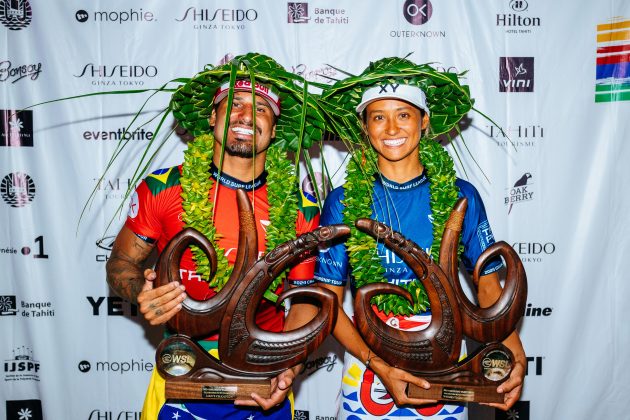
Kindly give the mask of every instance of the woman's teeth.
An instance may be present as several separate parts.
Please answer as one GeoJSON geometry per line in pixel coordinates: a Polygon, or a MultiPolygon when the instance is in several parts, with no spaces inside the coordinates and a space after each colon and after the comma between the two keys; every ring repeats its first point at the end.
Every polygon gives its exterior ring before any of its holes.
{"type": "Polygon", "coordinates": [[[386,146],[393,147],[401,145],[405,142],[405,138],[401,138],[399,139],[391,139],[383,140],[383,142],[386,146]]]}

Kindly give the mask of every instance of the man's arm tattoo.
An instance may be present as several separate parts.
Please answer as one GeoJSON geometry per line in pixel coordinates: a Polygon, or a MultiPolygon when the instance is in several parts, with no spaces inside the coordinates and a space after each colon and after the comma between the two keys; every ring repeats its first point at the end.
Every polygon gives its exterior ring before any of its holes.
{"type": "Polygon", "coordinates": [[[114,246],[109,259],[106,265],[107,281],[111,288],[120,296],[133,303],[137,303],[137,296],[141,291],[144,284],[143,264],[154,247],[137,238],[131,246],[129,252],[125,252],[117,246],[114,246]]]}

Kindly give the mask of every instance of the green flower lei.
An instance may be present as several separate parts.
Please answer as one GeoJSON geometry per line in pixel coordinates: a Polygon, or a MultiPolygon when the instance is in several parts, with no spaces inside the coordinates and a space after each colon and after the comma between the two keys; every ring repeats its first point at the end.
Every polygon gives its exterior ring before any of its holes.
{"type": "MultiPolygon", "coordinates": [[[[346,180],[344,187],[344,222],[351,227],[351,236],[347,242],[350,263],[353,268],[352,274],[357,288],[367,284],[386,281],[380,259],[377,253],[376,240],[355,228],[354,223],[360,217],[371,217],[373,200],[372,193],[366,195],[366,191],[373,191],[373,180],[370,174],[378,173],[376,152],[369,146],[365,150],[359,149],[352,154],[352,158],[348,164],[346,180]]],[[[439,251],[445,224],[458,197],[459,189],[455,184],[456,178],[453,160],[443,147],[436,141],[427,138],[420,140],[419,159],[426,169],[430,185],[430,205],[433,217],[433,240],[431,248],[431,256],[435,261],[439,261],[439,251]]],[[[397,315],[408,315],[428,310],[429,306],[427,294],[421,282],[417,279],[402,287],[409,291],[414,299],[413,305],[398,295],[378,295],[372,301],[380,311],[397,315]]],[[[460,244],[459,253],[464,249],[460,244]]]]}
{"type": "MultiPolygon", "coordinates": [[[[184,155],[181,178],[183,206],[183,220],[186,227],[192,227],[204,234],[215,247],[217,254],[217,272],[213,279],[209,279],[210,268],[208,259],[201,249],[195,246],[191,246],[194,260],[197,266],[197,271],[213,290],[220,291],[228,280],[232,270],[225,256],[225,251],[216,244],[217,235],[213,220],[214,211],[212,198],[209,193],[215,180],[209,175],[214,149],[214,135],[204,134],[197,137],[189,143],[184,155]]],[[[278,245],[295,237],[295,223],[297,216],[296,174],[295,168],[280,147],[273,145],[267,150],[267,183],[270,225],[267,229],[266,236],[267,240],[266,247],[267,253],[278,245]]],[[[277,301],[276,291],[285,276],[277,276],[265,293],[265,298],[273,302],[277,301]]]]}

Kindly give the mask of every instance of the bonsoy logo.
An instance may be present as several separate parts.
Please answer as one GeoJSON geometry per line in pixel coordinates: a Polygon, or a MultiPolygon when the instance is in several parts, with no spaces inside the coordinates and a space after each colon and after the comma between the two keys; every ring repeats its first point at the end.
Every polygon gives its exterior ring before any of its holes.
{"type": "Polygon", "coordinates": [[[406,0],[403,6],[403,14],[406,20],[410,23],[414,25],[421,25],[427,23],[430,19],[432,15],[433,9],[430,0],[406,0]]]}
{"type": "Polygon", "coordinates": [[[500,57],[499,70],[499,92],[534,92],[534,57],[500,57]]]}
{"type": "Polygon", "coordinates": [[[32,19],[32,10],[28,0],[0,0],[0,21],[5,26],[11,30],[20,30],[28,26],[32,19]]]}
{"type": "Polygon", "coordinates": [[[0,182],[0,194],[5,202],[13,208],[23,207],[30,203],[35,198],[35,186],[34,182],[29,175],[19,172],[7,174],[0,182]]]}
{"type": "Polygon", "coordinates": [[[0,110],[0,146],[5,146],[18,147],[22,146],[33,147],[33,118],[32,111],[28,110],[24,111],[6,110],[0,110]]]}
{"type": "Polygon", "coordinates": [[[43,418],[41,400],[37,399],[32,399],[28,400],[10,400],[6,401],[6,420],[42,420],[43,418]]]}
{"type": "Polygon", "coordinates": [[[308,10],[308,3],[302,2],[288,2],[288,23],[293,23],[297,24],[306,23],[310,20],[308,10]]]}

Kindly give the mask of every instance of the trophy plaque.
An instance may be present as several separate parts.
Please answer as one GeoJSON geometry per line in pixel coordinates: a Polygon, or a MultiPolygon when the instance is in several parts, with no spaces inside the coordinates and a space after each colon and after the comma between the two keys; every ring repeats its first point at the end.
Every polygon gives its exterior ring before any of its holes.
{"type": "Polygon", "coordinates": [[[497,242],[484,251],[476,263],[473,274],[473,281],[477,287],[482,269],[488,261],[498,255],[504,259],[507,270],[504,288],[498,300],[491,307],[481,308],[472,303],[465,294],[459,281],[457,248],[467,204],[466,198],[459,198],[446,224],[440,249],[440,264],[435,262],[416,244],[382,223],[369,219],[359,219],[356,223],[357,228],[381,241],[410,267],[426,290],[431,307],[431,321],[426,329],[419,331],[405,331],[392,328],[378,318],[370,303],[372,297],[381,294],[397,294],[412,302],[412,297],[405,289],[389,283],[374,283],[361,287],[357,292],[354,303],[355,318],[360,333],[373,352],[391,365],[405,370],[430,382],[430,390],[410,384],[408,390],[409,397],[450,401],[471,401],[487,403],[503,403],[503,394],[496,393],[496,388],[509,377],[513,362],[513,353],[501,342],[514,331],[525,310],[527,287],[526,275],[518,254],[505,242],[497,242]],[[463,360],[459,361],[463,335],[481,343],[480,347],[463,360]]]}
{"type": "MultiPolygon", "coordinates": [[[[297,287],[284,292],[278,298],[278,305],[288,297],[299,296],[317,301],[320,308],[318,314],[304,326],[287,332],[276,333],[263,330],[254,323],[256,310],[268,286],[289,266],[312,255],[320,244],[348,235],[350,229],[344,225],[321,227],[282,244],[257,261],[257,236],[251,202],[244,191],[237,190],[237,199],[239,214],[239,242],[236,261],[230,277],[219,293],[205,301],[196,301],[188,296],[178,314],[167,323],[177,333],[161,341],[156,353],[157,371],[166,379],[166,399],[193,400],[219,400],[250,399],[250,393],[255,392],[264,398],[270,397],[271,379],[279,373],[304,361],[323,341],[333,328],[337,313],[337,299],[334,293],[319,287],[297,287]],[[218,359],[206,352],[194,339],[208,335],[219,330],[218,359]]],[[[193,228],[186,228],[172,239],[163,251],[157,265],[157,286],[179,280],[179,262],[184,251],[191,244],[197,245],[209,258],[212,276],[216,269],[216,253],[207,239],[193,228]]]]}

